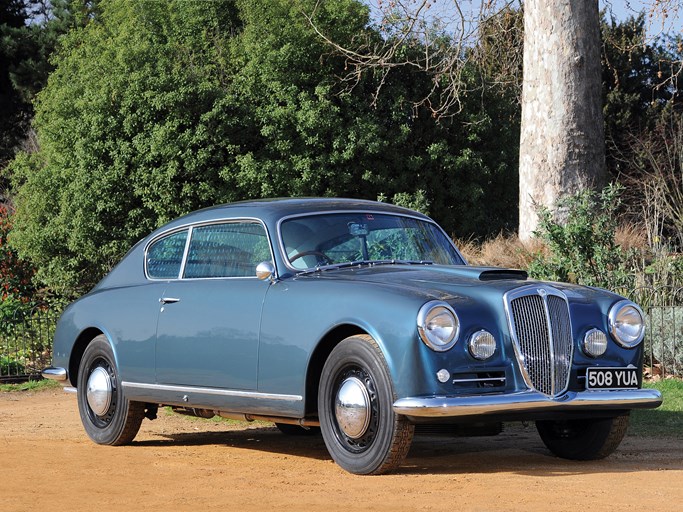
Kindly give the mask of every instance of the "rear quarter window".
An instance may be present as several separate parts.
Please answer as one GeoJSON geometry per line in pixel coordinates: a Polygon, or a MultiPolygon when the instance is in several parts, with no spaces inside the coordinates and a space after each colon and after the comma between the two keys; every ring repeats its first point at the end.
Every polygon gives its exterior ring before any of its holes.
{"type": "Polygon", "coordinates": [[[148,247],[146,257],[146,271],[149,278],[156,279],[175,279],[179,277],[184,252],[188,234],[188,229],[170,234],[155,241],[148,247]]]}

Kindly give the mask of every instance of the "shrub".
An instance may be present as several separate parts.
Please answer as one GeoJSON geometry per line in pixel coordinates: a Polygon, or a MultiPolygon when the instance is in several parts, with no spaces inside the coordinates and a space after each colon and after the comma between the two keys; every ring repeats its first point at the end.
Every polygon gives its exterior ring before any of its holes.
{"type": "Polygon", "coordinates": [[[18,257],[17,253],[8,243],[8,237],[10,236],[12,225],[9,208],[5,205],[0,203],[0,301],[4,301],[10,298],[14,298],[26,302],[32,297],[35,291],[32,279],[35,272],[33,267],[27,262],[18,257]]]}
{"type": "Polygon", "coordinates": [[[683,337],[680,332],[683,325],[683,306],[657,306],[647,309],[647,320],[648,328],[645,343],[645,364],[650,364],[650,354],[660,366],[663,374],[683,375],[683,337]]]}
{"type": "Polygon", "coordinates": [[[7,356],[0,356],[0,376],[20,375],[24,373],[24,366],[20,362],[13,359],[7,356]]]}
{"type": "Polygon", "coordinates": [[[611,185],[599,192],[587,190],[565,198],[558,203],[554,212],[544,207],[539,208],[539,229],[533,234],[546,245],[547,251],[538,253],[529,266],[529,272],[534,278],[575,283],[585,285],[624,291],[632,289],[635,284],[635,275],[631,270],[633,252],[622,249],[616,242],[615,237],[619,221],[617,213],[620,206],[621,186],[611,185]]]}

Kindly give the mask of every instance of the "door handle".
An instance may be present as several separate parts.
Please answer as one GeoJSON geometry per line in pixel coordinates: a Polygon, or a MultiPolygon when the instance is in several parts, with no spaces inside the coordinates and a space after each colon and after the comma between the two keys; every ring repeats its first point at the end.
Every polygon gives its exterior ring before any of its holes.
{"type": "Polygon", "coordinates": [[[167,304],[176,303],[180,301],[180,299],[179,298],[167,297],[163,297],[159,299],[159,301],[162,305],[167,304]]]}

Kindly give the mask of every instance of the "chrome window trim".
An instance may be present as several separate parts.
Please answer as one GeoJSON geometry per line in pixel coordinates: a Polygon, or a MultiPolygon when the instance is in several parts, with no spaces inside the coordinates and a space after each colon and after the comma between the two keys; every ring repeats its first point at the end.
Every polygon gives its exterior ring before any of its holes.
{"type": "Polygon", "coordinates": [[[190,229],[191,225],[183,225],[166,231],[153,238],[145,246],[143,256],[143,260],[144,274],[146,279],[152,281],[168,281],[177,279],[178,278],[162,278],[150,277],[148,269],[148,252],[152,245],[153,245],[162,239],[177,233],[184,231],[188,232],[181,262],[180,269],[182,271],[184,261],[190,238],[190,229]]]}
{"type": "Polygon", "coordinates": [[[315,267],[304,269],[298,269],[291,266],[281,234],[281,226],[283,222],[296,218],[317,216],[322,215],[349,214],[363,214],[382,215],[409,218],[428,223],[436,227],[444,236],[455,252],[462,261],[464,265],[468,265],[467,261],[457,247],[450,236],[448,236],[441,226],[432,219],[404,213],[387,212],[379,210],[350,209],[347,210],[314,211],[289,215],[279,219],[276,225],[278,245],[283,261],[288,270],[295,272],[300,272],[310,270],[315,267]]]}
{"type": "Polygon", "coordinates": [[[181,264],[178,277],[180,279],[184,275],[186,264],[192,237],[194,226],[190,225],[188,229],[188,235],[183,253],[181,264]]]}
{"type": "MultiPolygon", "coordinates": [[[[529,390],[543,394],[542,392],[536,390],[524,364],[524,357],[522,353],[511,309],[511,303],[514,299],[525,296],[534,295],[542,295],[551,347],[553,347],[553,337],[547,301],[543,295],[553,295],[562,298],[566,303],[569,309],[569,302],[566,294],[556,288],[545,284],[540,283],[524,286],[506,292],[503,297],[505,311],[508,323],[509,333],[516,359],[517,365],[529,390]]],[[[573,365],[575,340],[572,337],[572,348],[568,365],[570,372],[573,365]]],[[[551,397],[556,397],[567,391],[569,384],[569,378],[563,390],[553,390],[551,397]]],[[[569,311],[569,328],[571,334],[573,332],[571,313],[569,311]]],[[[554,375],[555,371],[554,364],[551,364],[552,380],[554,383],[554,375]]]]}
{"type": "Polygon", "coordinates": [[[255,272],[253,276],[211,277],[189,278],[183,277],[192,236],[193,229],[206,226],[215,225],[237,223],[243,222],[260,224],[263,228],[267,238],[272,263],[275,269],[275,277],[277,280],[278,274],[275,258],[273,242],[267,227],[265,223],[262,219],[254,217],[236,217],[231,218],[208,220],[184,224],[160,233],[150,240],[145,246],[143,259],[145,278],[150,281],[162,282],[175,281],[221,280],[242,279],[257,279],[255,272]],[[150,277],[147,268],[147,257],[149,248],[157,241],[167,236],[188,229],[188,234],[178,277],[174,278],[158,278],[150,277]]]}
{"type": "Polygon", "coordinates": [[[295,395],[249,391],[226,389],[185,386],[157,384],[152,384],[124,381],[122,384],[123,388],[139,389],[146,390],[175,392],[185,394],[190,394],[197,393],[230,397],[235,397],[299,402],[303,400],[303,396],[299,395],[295,395]]]}

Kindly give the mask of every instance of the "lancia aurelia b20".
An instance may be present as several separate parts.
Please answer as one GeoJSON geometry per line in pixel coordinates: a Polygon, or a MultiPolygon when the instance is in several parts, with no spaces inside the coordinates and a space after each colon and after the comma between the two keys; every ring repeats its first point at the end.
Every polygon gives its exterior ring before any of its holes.
{"type": "Polygon", "coordinates": [[[608,291],[569,284],[533,281],[523,271],[469,266],[445,232],[427,216],[407,209],[370,201],[330,199],[289,199],[235,203],[201,210],[172,221],[140,241],[92,291],[68,307],[57,324],[52,363],[43,373],[75,392],[84,429],[96,444],[120,445],[133,441],[145,417],[154,418],[159,405],[198,415],[271,421],[286,434],[321,433],[332,458],[345,469],[356,474],[378,474],[398,467],[405,458],[415,432],[432,431],[496,434],[504,421],[535,421],[542,442],[558,457],[585,460],[605,457],[616,449],[625,433],[631,409],[656,407],[662,402],[658,391],[642,388],[644,315],[636,304],[608,291]]]}

